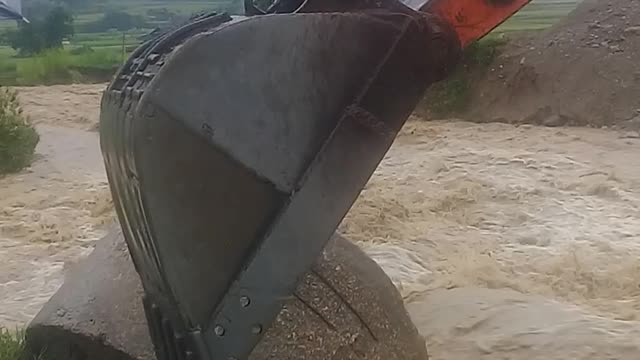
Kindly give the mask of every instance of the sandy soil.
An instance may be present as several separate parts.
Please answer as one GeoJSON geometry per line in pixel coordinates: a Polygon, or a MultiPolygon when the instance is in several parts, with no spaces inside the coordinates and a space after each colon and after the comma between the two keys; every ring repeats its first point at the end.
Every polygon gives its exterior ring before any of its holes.
{"type": "MultiPolygon", "coordinates": [[[[637,275],[640,267],[640,194],[640,157],[640,140],[623,137],[611,130],[554,128],[492,124],[479,125],[453,121],[428,123],[414,119],[407,126],[340,228],[379,262],[401,290],[411,314],[428,343],[433,359],[636,359],[640,346],[640,319],[636,318],[640,305],[640,288],[637,275]]],[[[0,315],[0,327],[25,324],[61,283],[65,264],[86,255],[103,232],[102,226],[113,217],[96,133],[85,130],[95,128],[100,86],[32,88],[23,92],[22,99],[33,93],[35,98],[25,102],[26,111],[34,117],[42,136],[38,160],[30,171],[0,179],[0,315]]]]}

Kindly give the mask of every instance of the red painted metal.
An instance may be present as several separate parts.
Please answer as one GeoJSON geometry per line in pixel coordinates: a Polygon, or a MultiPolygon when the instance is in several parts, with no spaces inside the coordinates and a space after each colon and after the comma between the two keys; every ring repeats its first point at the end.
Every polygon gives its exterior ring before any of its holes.
{"type": "Polygon", "coordinates": [[[529,3],[532,0],[433,0],[426,3],[420,10],[437,15],[442,18],[453,26],[463,47],[464,47],[486,35],[529,3]]]}

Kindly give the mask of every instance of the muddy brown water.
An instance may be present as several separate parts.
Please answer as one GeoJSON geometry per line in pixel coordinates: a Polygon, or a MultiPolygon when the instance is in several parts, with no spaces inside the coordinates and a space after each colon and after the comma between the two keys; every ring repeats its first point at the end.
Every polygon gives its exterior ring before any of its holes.
{"type": "MultiPolygon", "coordinates": [[[[546,128],[497,124],[480,125],[453,121],[428,123],[412,118],[340,228],[359,244],[386,270],[403,295],[411,315],[427,341],[434,359],[636,359],[640,346],[640,324],[637,317],[640,306],[640,192],[640,141],[609,130],[573,128],[546,128]]],[[[0,327],[24,326],[62,283],[66,266],[87,255],[104,232],[104,226],[114,218],[95,131],[100,86],[77,86],[21,89],[26,111],[33,116],[42,137],[37,160],[31,169],[0,180],[0,327]]]]}

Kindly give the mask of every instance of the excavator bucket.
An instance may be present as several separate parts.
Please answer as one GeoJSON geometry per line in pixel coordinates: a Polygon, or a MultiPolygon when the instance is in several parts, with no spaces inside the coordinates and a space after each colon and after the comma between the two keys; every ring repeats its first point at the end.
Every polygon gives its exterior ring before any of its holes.
{"type": "Polygon", "coordinates": [[[453,29],[441,19],[412,9],[395,0],[325,1],[280,2],[260,9],[251,2],[246,13],[261,15],[234,17],[224,14],[206,14],[159,35],[138,48],[112,81],[104,95],[101,110],[101,146],[117,213],[126,241],[145,290],[145,311],[159,360],[190,359],[247,359],[307,270],[311,267],[378,165],[428,85],[445,77],[460,55],[460,43],[453,29]]]}
{"type": "Polygon", "coordinates": [[[429,84],[442,78],[454,63],[459,45],[446,25],[423,15],[374,9],[370,12],[284,14],[233,18],[224,14],[202,16],[143,45],[121,69],[103,97],[101,112],[101,144],[114,201],[130,252],[146,292],[145,307],[159,359],[246,359],[307,270],[312,265],[393,142],[396,135],[429,84]]]}

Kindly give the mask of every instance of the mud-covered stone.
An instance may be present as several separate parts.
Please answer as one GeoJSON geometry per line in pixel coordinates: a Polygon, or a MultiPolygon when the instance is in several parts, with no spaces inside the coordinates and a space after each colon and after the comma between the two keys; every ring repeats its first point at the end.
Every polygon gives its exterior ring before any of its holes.
{"type": "Polygon", "coordinates": [[[143,292],[138,275],[135,270],[119,228],[114,225],[109,234],[98,242],[94,251],[84,260],[78,263],[68,271],[64,283],[32,321],[27,330],[28,344],[35,352],[45,348],[51,359],[70,360],[96,360],[107,359],[111,360],[130,359],[150,360],[155,358],[153,353],[141,300],[143,292]]]}
{"type": "MultiPolygon", "coordinates": [[[[278,359],[337,360],[357,359],[378,360],[423,360],[427,358],[424,342],[409,318],[399,294],[383,271],[357,247],[340,237],[335,237],[312,270],[305,277],[251,356],[250,360],[278,359]]],[[[45,351],[49,358],[68,360],[151,360],[155,358],[148,332],[141,301],[142,287],[131,261],[120,231],[115,227],[111,233],[99,242],[95,250],[88,258],[71,269],[65,283],[30,324],[27,334],[28,345],[35,352],[45,351]]]]}

